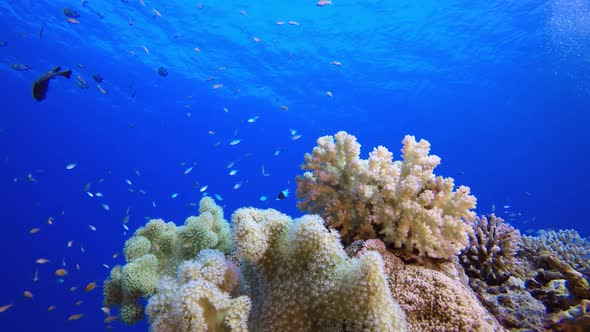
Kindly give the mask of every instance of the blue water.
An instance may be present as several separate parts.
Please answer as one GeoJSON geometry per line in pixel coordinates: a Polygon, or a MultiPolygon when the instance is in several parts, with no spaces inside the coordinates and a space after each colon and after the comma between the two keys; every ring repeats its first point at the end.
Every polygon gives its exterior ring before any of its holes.
{"type": "MultiPolygon", "coordinates": [[[[138,1],[89,1],[85,8],[77,1],[0,1],[0,58],[0,189],[1,251],[0,306],[11,302],[15,306],[0,315],[0,331],[104,331],[101,288],[85,294],[83,287],[93,280],[100,285],[113,265],[124,263],[121,257],[113,259],[131,232],[152,216],[179,223],[197,210],[189,203],[198,203],[204,184],[208,195],[220,195],[227,219],[240,206],[272,207],[298,217],[295,196],[278,202],[275,197],[284,188],[294,193],[299,166],[319,136],[345,130],[355,135],[363,146],[363,158],[376,145],[386,145],[398,159],[403,136],[408,133],[431,141],[433,153],[443,158],[437,174],[455,177],[456,183],[470,186],[478,201],[478,214],[495,212],[528,234],[542,228],[576,228],[584,237],[590,234],[584,218],[590,214],[588,168],[590,144],[590,2],[578,0],[526,1],[372,1],[334,0],[334,4],[318,8],[313,1],[205,1],[199,10],[197,1],[138,1]],[[46,100],[37,103],[31,96],[31,83],[56,65],[75,70],[70,80],[53,79],[46,100]],[[68,23],[61,9],[67,6],[80,11],[79,24],[68,23]],[[64,264],[70,273],[61,284],[52,273],[64,264]],[[91,76],[97,72],[104,77],[101,94],[91,76]],[[77,74],[90,83],[87,91],[76,87],[77,74]],[[104,197],[89,197],[84,190],[87,183],[104,197]],[[31,71],[17,71],[10,67],[15,63],[30,65],[31,71]],[[127,235],[121,224],[128,208],[130,216],[127,235]],[[157,75],[160,65],[169,70],[167,78],[157,75]],[[70,314],[84,313],[79,321],[67,321],[70,314]],[[34,264],[39,257],[51,260],[47,265],[34,264]],[[33,299],[22,298],[25,290],[33,292],[33,299]],[[238,173],[230,177],[229,162],[238,173]],[[38,227],[40,232],[31,235],[28,230],[38,227]],[[293,140],[292,129],[302,138],[293,140]],[[32,282],[37,269],[39,281],[32,282]],[[65,165],[78,164],[69,171],[65,165]],[[247,120],[259,116],[253,124],[247,120]]],[[[114,322],[115,330],[146,331],[146,322],[130,327],[114,322]]]]}

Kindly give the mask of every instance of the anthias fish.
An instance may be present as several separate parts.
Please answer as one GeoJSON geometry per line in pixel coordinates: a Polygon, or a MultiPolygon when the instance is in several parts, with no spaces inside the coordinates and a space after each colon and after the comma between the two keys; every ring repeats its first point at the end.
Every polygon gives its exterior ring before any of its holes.
{"type": "Polygon", "coordinates": [[[42,101],[46,96],[47,90],[48,92],[49,84],[50,80],[57,76],[62,76],[68,79],[70,78],[72,71],[71,69],[63,71],[61,71],[61,67],[58,66],[49,72],[43,75],[37,80],[33,84],[33,97],[38,101],[42,101]]]}

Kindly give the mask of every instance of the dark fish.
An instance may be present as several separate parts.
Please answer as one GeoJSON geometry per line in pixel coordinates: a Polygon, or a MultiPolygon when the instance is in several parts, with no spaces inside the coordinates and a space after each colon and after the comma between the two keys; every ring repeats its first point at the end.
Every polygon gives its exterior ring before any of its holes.
{"type": "Polygon", "coordinates": [[[7,45],[7,42],[5,41],[0,40],[0,47],[3,47],[7,45]]]}
{"type": "Polygon", "coordinates": [[[163,67],[159,67],[158,70],[157,69],[159,75],[164,77],[168,76],[168,71],[167,69],[163,67]]]}
{"type": "Polygon", "coordinates": [[[87,0],[82,0],[81,3],[82,7],[86,7],[86,6],[88,2],[87,0]]]}
{"type": "Polygon", "coordinates": [[[282,191],[278,194],[276,199],[278,200],[282,200],[287,198],[289,195],[289,191],[290,190],[286,189],[282,191]]]}
{"type": "Polygon", "coordinates": [[[51,71],[43,75],[37,80],[33,84],[33,97],[38,101],[45,99],[47,91],[48,91],[49,85],[50,80],[57,76],[62,76],[68,79],[70,78],[72,72],[71,68],[70,70],[61,71],[61,67],[57,66],[51,71]]]}
{"type": "Polygon", "coordinates": [[[12,64],[11,67],[12,68],[15,70],[20,71],[27,71],[32,69],[31,67],[23,64],[19,64],[15,63],[16,64],[12,64]]]}
{"type": "Polygon", "coordinates": [[[92,77],[97,83],[102,83],[103,81],[103,77],[99,74],[93,74],[92,77]]]}
{"type": "Polygon", "coordinates": [[[76,10],[66,7],[62,9],[65,16],[72,18],[76,18],[80,17],[80,15],[76,10]]]}

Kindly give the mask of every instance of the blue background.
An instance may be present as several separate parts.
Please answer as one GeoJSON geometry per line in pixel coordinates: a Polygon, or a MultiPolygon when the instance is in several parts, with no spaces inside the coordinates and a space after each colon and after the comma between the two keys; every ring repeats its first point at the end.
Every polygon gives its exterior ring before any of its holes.
{"type": "MultiPolygon", "coordinates": [[[[209,195],[220,194],[227,219],[239,206],[272,207],[294,216],[300,215],[293,196],[278,202],[274,197],[283,189],[295,190],[295,180],[305,152],[310,152],[319,136],[345,130],[359,138],[364,159],[375,145],[386,145],[399,159],[402,138],[406,133],[431,141],[432,152],[443,159],[435,174],[454,177],[457,184],[469,185],[478,199],[478,214],[495,212],[529,235],[542,228],[576,228],[584,237],[590,234],[585,218],[589,215],[587,169],[590,147],[590,2],[578,0],[526,1],[369,1],[335,0],[333,5],[319,7],[312,1],[203,2],[201,10],[194,1],[137,1],[90,1],[85,8],[77,1],[0,1],[0,39],[8,44],[0,48],[0,241],[2,269],[0,276],[0,305],[11,303],[15,306],[0,315],[1,331],[103,331],[100,287],[87,294],[81,289],[91,280],[101,284],[110,271],[102,265],[123,264],[122,258],[113,259],[127,237],[121,223],[129,207],[131,232],[152,216],[179,223],[194,213],[204,184],[209,195]],[[31,98],[31,82],[56,65],[75,70],[70,80],[55,78],[43,103],[31,98]],[[61,9],[67,6],[80,11],[79,24],[68,23],[61,9]],[[100,72],[107,95],[100,93],[90,75],[100,72]],[[61,284],[53,273],[64,264],[70,273],[61,284]],[[79,89],[76,84],[78,74],[89,83],[89,90],[79,89]],[[30,65],[31,71],[17,71],[10,67],[15,63],[30,65]],[[88,182],[92,193],[101,192],[104,197],[89,197],[83,190],[88,182]],[[66,321],[70,314],[84,313],[79,321],[66,321]],[[156,74],[161,65],[170,71],[166,78],[156,74]],[[51,260],[47,265],[34,264],[39,257],[51,260]],[[34,299],[23,299],[24,290],[32,291],[34,299]],[[230,177],[229,162],[240,172],[230,177]],[[38,234],[28,234],[33,227],[41,228],[38,234]],[[302,137],[294,141],[290,129],[302,137]],[[57,305],[54,312],[46,312],[49,305],[57,305]],[[242,141],[235,146],[228,143],[236,138],[242,141]],[[271,176],[262,176],[261,165],[271,176]],[[39,281],[31,281],[37,269],[39,281]],[[260,116],[253,124],[246,120],[260,116]],[[78,165],[67,171],[70,162],[78,165]],[[72,249],[65,244],[74,239],[72,249]]],[[[115,321],[114,328],[139,331],[148,329],[145,322],[129,328],[115,321]]]]}

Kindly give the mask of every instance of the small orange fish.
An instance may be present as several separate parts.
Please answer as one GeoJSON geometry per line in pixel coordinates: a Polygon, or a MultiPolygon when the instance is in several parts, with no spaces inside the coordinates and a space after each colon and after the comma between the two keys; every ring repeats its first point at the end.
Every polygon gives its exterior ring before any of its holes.
{"type": "Polygon", "coordinates": [[[49,312],[51,312],[55,310],[56,306],[52,305],[53,306],[49,306],[47,310],[49,312]]]}
{"type": "Polygon", "coordinates": [[[49,260],[48,259],[40,258],[36,260],[36,263],[39,264],[44,264],[49,262],[49,260]]]}
{"type": "Polygon", "coordinates": [[[56,269],[55,274],[56,276],[61,277],[66,276],[68,273],[66,269],[61,268],[57,270],[56,269]]]}
{"type": "Polygon", "coordinates": [[[40,230],[40,228],[33,228],[28,232],[31,234],[35,234],[39,232],[40,230]]]}
{"type": "Polygon", "coordinates": [[[159,17],[161,17],[162,16],[160,12],[158,10],[154,9],[153,10],[152,9],[153,13],[159,17]]]}
{"type": "Polygon", "coordinates": [[[80,300],[75,303],[76,306],[80,306],[83,302],[84,301],[80,300]]]}
{"type": "Polygon", "coordinates": [[[213,89],[218,89],[222,87],[224,85],[220,84],[215,84],[214,86],[213,84],[213,89]]]}
{"type": "Polygon", "coordinates": [[[321,0],[316,3],[317,6],[324,6],[332,4],[331,0],[321,0]]]}
{"type": "Polygon", "coordinates": [[[70,289],[71,292],[73,292],[77,290],[77,287],[76,286],[72,286],[70,289]]]}
{"type": "Polygon", "coordinates": [[[32,299],[33,298],[33,294],[29,291],[27,290],[23,292],[23,297],[28,299],[32,299]]]}
{"type": "Polygon", "coordinates": [[[257,43],[261,42],[261,39],[257,37],[253,37],[254,42],[257,43]]]}
{"type": "Polygon", "coordinates": [[[87,292],[89,292],[95,289],[96,287],[96,283],[94,282],[90,282],[85,288],[84,290],[87,292]]]}
{"type": "Polygon", "coordinates": [[[68,321],[78,320],[83,317],[83,314],[74,314],[70,316],[69,315],[68,321]]]}
{"type": "Polygon", "coordinates": [[[286,111],[289,109],[288,106],[285,105],[281,105],[280,108],[286,111]]]}
{"type": "Polygon", "coordinates": [[[110,308],[105,306],[106,307],[101,307],[101,309],[105,315],[110,316],[110,308]]]}
{"type": "Polygon", "coordinates": [[[4,312],[10,309],[13,305],[14,304],[7,304],[0,307],[0,313],[4,312]]]}
{"type": "Polygon", "coordinates": [[[77,20],[73,18],[69,18],[66,20],[70,23],[74,24],[78,24],[81,23],[77,20]]]}
{"type": "Polygon", "coordinates": [[[106,324],[113,322],[113,321],[118,319],[118,317],[116,316],[109,316],[111,315],[107,316],[104,320],[104,323],[108,323],[106,324]]]}

